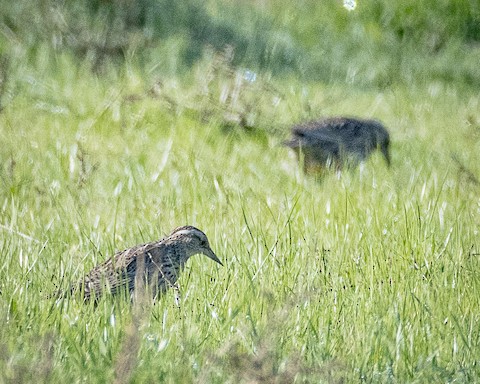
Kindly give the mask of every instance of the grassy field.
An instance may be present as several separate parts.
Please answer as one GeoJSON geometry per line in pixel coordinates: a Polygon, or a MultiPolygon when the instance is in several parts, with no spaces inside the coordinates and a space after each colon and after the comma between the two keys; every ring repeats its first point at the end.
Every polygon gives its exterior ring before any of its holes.
{"type": "Polygon", "coordinates": [[[223,55],[205,54],[186,76],[158,78],[127,61],[120,70],[107,66],[99,76],[68,54],[52,55],[39,49],[30,65],[14,67],[15,95],[0,113],[0,315],[4,326],[0,328],[0,382],[202,382],[209,383],[266,382],[385,383],[476,382],[480,380],[480,94],[462,83],[430,81],[394,84],[382,89],[276,77],[232,68],[223,55]],[[51,299],[47,295],[81,278],[92,267],[120,249],[163,237],[176,227],[190,223],[205,231],[224,268],[203,256],[192,257],[180,279],[182,302],[177,308],[172,290],[150,305],[132,307],[128,301],[106,297],[95,307],[75,298],[51,299]],[[378,154],[355,171],[318,178],[303,174],[293,154],[280,145],[294,122],[327,115],[374,117],[384,122],[392,137],[392,166],[389,170],[378,154]]]}

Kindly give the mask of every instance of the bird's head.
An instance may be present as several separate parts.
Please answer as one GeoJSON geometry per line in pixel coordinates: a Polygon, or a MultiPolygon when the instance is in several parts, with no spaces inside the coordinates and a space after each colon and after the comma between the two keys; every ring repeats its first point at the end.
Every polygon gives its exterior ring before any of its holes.
{"type": "Polygon", "coordinates": [[[186,246],[187,258],[196,254],[200,253],[205,255],[214,261],[218,263],[223,266],[222,262],[220,261],[211,248],[207,237],[204,232],[195,227],[191,226],[184,226],[176,228],[169,237],[177,240],[182,242],[186,246]]]}

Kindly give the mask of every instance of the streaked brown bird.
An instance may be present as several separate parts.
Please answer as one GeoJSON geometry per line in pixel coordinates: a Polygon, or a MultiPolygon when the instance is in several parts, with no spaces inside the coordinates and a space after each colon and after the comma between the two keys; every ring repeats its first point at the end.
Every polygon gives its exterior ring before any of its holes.
{"type": "Polygon", "coordinates": [[[295,150],[300,159],[303,153],[303,164],[305,172],[328,169],[333,167],[338,171],[346,166],[355,167],[361,162],[366,160],[374,150],[379,149],[383,155],[388,166],[390,163],[390,137],[388,132],[380,122],[375,120],[366,120],[342,117],[333,117],[301,124],[292,127],[292,138],[282,144],[295,150]]]}
{"type": "Polygon", "coordinates": [[[173,230],[170,235],[158,241],[139,245],[119,252],[103,263],[93,269],[76,285],[71,289],[71,293],[82,292],[83,296],[86,301],[93,298],[96,300],[107,292],[114,295],[124,292],[129,292],[131,297],[139,284],[150,289],[154,297],[170,287],[177,288],[176,282],[188,259],[195,254],[203,254],[221,265],[223,265],[210,247],[207,237],[202,231],[192,226],[182,226],[173,230]]]}

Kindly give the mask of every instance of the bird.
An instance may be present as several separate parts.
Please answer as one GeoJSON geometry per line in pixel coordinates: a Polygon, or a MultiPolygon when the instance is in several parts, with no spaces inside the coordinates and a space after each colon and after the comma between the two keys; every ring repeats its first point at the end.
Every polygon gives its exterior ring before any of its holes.
{"type": "Polygon", "coordinates": [[[365,161],[374,150],[379,149],[383,155],[388,167],[391,163],[390,152],[390,135],[382,123],[376,120],[367,120],[345,117],[330,117],[293,126],[291,130],[293,137],[282,144],[293,149],[300,159],[303,153],[303,165],[305,173],[310,173],[334,167],[338,171],[346,167],[354,168],[359,163],[365,161]]]}
{"type": "Polygon", "coordinates": [[[167,237],[160,240],[138,245],[118,252],[104,262],[96,266],[77,283],[71,287],[70,293],[81,292],[85,301],[93,299],[97,301],[105,293],[116,295],[126,292],[133,298],[135,291],[146,286],[150,288],[154,298],[160,293],[170,288],[178,289],[176,282],[188,259],[195,254],[203,254],[217,263],[224,266],[211,248],[207,237],[204,232],[193,226],[188,225],[175,228],[167,237]]]}

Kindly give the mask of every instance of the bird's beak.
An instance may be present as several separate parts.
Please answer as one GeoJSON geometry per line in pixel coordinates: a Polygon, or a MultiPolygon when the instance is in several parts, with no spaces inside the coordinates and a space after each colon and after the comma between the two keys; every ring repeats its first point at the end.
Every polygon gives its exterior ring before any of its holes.
{"type": "Polygon", "coordinates": [[[223,266],[222,262],[219,259],[211,249],[205,249],[204,254],[211,259],[216,262],[223,266]]]}

